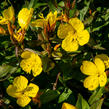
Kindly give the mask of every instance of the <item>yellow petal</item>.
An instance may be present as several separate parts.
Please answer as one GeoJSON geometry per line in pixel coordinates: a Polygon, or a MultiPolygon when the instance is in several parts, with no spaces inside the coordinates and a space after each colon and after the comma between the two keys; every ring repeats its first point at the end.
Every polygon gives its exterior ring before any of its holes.
{"type": "Polygon", "coordinates": [[[8,19],[6,19],[1,16],[0,17],[0,23],[1,25],[8,24],[8,19]]]}
{"type": "Polygon", "coordinates": [[[100,73],[99,79],[100,87],[101,87],[105,86],[107,81],[107,77],[105,72],[104,71],[101,75],[100,73]]]}
{"type": "Polygon", "coordinates": [[[80,32],[84,30],[84,24],[77,18],[71,18],[69,21],[69,22],[72,26],[77,32],[80,32]]]}
{"type": "Polygon", "coordinates": [[[36,85],[32,83],[30,83],[25,90],[24,94],[30,97],[35,97],[37,94],[39,90],[39,87],[36,85]]]}
{"type": "Polygon", "coordinates": [[[99,73],[103,73],[105,70],[105,66],[103,62],[100,58],[96,58],[95,57],[94,62],[97,68],[99,73]]]}
{"type": "Polygon", "coordinates": [[[91,76],[87,77],[84,81],[84,87],[87,88],[89,89],[87,90],[95,90],[99,85],[99,80],[96,74],[95,76],[91,76]]]}
{"type": "Polygon", "coordinates": [[[25,72],[30,73],[32,68],[33,62],[32,63],[31,59],[24,59],[20,62],[20,66],[25,72]]]}
{"type": "Polygon", "coordinates": [[[60,39],[64,39],[68,34],[68,32],[72,31],[74,34],[74,30],[73,27],[69,24],[65,23],[67,24],[60,24],[58,28],[57,34],[60,39]]]}
{"type": "Polygon", "coordinates": [[[18,14],[18,22],[22,29],[27,29],[28,25],[29,25],[33,12],[33,8],[32,7],[29,11],[27,8],[23,8],[18,14]]]}
{"type": "Polygon", "coordinates": [[[80,32],[77,32],[78,36],[77,39],[79,43],[79,45],[83,46],[84,45],[87,43],[88,43],[90,36],[88,31],[86,30],[84,30],[80,32]]]}
{"type": "Polygon", "coordinates": [[[62,108],[60,109],[78,109],[76,107],[72,105],[67,103],[63,103],[62,106],[62,108]]]}
{"type": "Polygon", "coordinates": [[[10,20],[8,21],[12,21],[14,17],[14,10],[13,6],[8,7],[10,8],[4,10],[3,12],[3,16],[4,18],[10,20]]]}
{"type": "Polygon", "coordinates": [[[100,54],[96,56],[95,57],[95,58],[99,58],[104,62],[106,69],[109,68],[109,57],[105,54],[100,54]]]}
{"type": "Polygon", "coordinates": [[[32,100],[27,96],[24,95],[20,97],[17,99],[17,104],[22,107],[24,107],[29,104],[29,102],[32,100]]]}
{"type": "Polygon", "coordinates": [[[23,91],[27,86],[28,82],[27,78],[26,78],[23,76],[19,76],[15,78],[13,82],[13,86],[16,87],[16,91],[23,91]]]}
{"type": "Polygon", "coordinates": [[[78,41],[73,39],[78,36],[75,35],[77,34],[70,34],[70,31],[66,38],[62,41],[62,47],[65,51],[69,52],[73,52],[78,50],[79,44],[78,46],[78,41]]]}
{"type": "Polygon", "coordinates": [[[36,20],[31,22],[31,26],[36,27],[38,27],[45,28],[43,27],[47,25],[47,21],[45,21],[45,19],[38,19],[36,20]]]}
{"type": "Polygon", "coordinates": [[[23,95],[22,94],[21,92],[17,92],[16,89],[17,88],[12,85],[9,85],[6,90],[6,91],[10,97],[11,96],[17,98],[23,95]]]}
{"type": "Polygon", "coordinates": [[[27,59],[25,58],[30,58],[33,53],[34,55],[34,53],[28,50],[25,50],[21,55],[22,58],[27,59]]]}
{"type": "Polygon", "coordinates": [[[98,72],[97,68],[95,64],[89,61],[83,61],[81,67],[80,68],[81,72],[87,75],[96,75],[98,72]]]}
{"type": "Polygon", "coordinates": [[[40,65],[35,65],[32,67],[32,71],[34,72],[32,72],[34,77],[38,76],[42,71],[42,66],[40,65]]]}
{"type": "Polygon", "coordinates": [[[46,19],[49,23],[50,24],[50,28],[54,23],[55,25],[57,18],[56,20],[57,16],[57,11],[53,12],[55,13],[50,12],[47,16],[46,19]]]}

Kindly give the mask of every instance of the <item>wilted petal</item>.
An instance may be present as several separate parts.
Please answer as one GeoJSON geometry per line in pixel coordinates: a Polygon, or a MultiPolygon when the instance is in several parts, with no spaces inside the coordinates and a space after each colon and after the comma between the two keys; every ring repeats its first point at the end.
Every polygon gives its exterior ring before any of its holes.
{"type": "Polygon", "coordinates": [[[47,21],[44,19],[38,19],[36,20],[31,22],[31,26],[36,27],[41,27],[42,28],[47,25],[47,21]]]}
{"type": "Polygon", "coordinates": [[[3,16],[4,18],[10,20],[8,21],[12,21],[14,16],[14,10],[13,6],[8,7],[10,8],[4,10],[3,12],[3,16]]]}

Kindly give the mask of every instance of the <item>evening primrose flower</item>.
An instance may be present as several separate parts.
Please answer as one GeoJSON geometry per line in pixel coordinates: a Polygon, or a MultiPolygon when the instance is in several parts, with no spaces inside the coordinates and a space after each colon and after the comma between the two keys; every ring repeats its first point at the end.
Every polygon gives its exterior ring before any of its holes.
{"type": "Polygon", "coordinates": [[[6,30],[0,26],[0,34],[5,35],[6,35],[6,30]]]}
{"type": "Polygon", "coordinates": [[[72,105],[67,103],[63,103],[62,106],[62,108],[60,109],[78,109],[76,107],[72,105]]]}
{"type": "Polygon", "coordinates": [[[100,58],[95,58],[94,61],[94,63],[89,61],[83,61],[81,66],[80,69],[83,74],[88,75],[88,76],[84,81],[84,87],[87,88],[89,89],[87,90],[95,90],[100,84],[100,87],[106,86],[105,85],[107,81],[107,77],[105,71],[105,66],[103,62],[100,58]]]}
{"type": "Polygon", "coordinates": [[[80,44],[80,46],[82,46],[86,44],[87,43],[88,43],[90,36],[88,31],[86,30],[84,30],[84,24],[77,18],[71,18],[68,23],[69,24],[61,24],[58,29],[58,32],[57,33],[59,38],[64,39],[62,42],[62,47],[65,51],[72,52],[78,50],[80,44]]]}
{"type": "Polygon", "coordinates": [[[13,82],[13,84],[9,85],[7,89],[6,88],[6,92],[9,93],[7,94],[17,99],[17,104],[22,107],[24,107],[29,104],[29,103],[31,100],[30,96],[31,97],[35,97],[37,94],[39,90],[39,87],[36,85],[32,83],[31,82],[28,86],[28,82],[27,78],[26,78],[23,76],[19,76],[15,78],[13,82]]]}
{"type": "Polygon", "coordinates": [[[25,50],[27,51],[24,51],[21,55],[21,56],[23,59],[20,63],[21,68],[26,72],[30,74],[31,73],[31,69],[34,77],[35,77],[41,73],[42,71],[42,62],[40,57],[35,53],[31,51],[25,50]]]}
{"type": "Polygon", "coordinates": [[[34,27],[41,27],[42,28],[47,27],[48,23],[50,27],[54,26],[56,22],[57,18],[57,12],[56,10],[53,14],[52,12],[48,13],[48,14],[45,19],[42,13],[40,16],[41,19],[38,19],[32,22],[31,25],[34,27]]]}
{"type": "Polygon", "coordinates": [[[109,69],[109,57],[105,54],[100,54],[94,57],[100,58],[104,63],[107,70],[108,67],[109,69]]]}
{"type": "Polygon", "coordinates": [[[10,22],[14,22],[15,18],[14,15],[15,15],[13,6],[9,6],[11,7],[8,7],[8,9],[5,9],[2,14],[4,16],[0,16],[0,23],[1,25],[6,24],[8,24],[10,22]]]}
{"type": "Polygon", "coordinates": [[[27,29],[28,26],[32,17],[33,12],[33,8],[30,8],[30,10],[26,8],[25,8],[21,9],[21,10],[18,14],[18,22],[22,29],[27,29]]]}

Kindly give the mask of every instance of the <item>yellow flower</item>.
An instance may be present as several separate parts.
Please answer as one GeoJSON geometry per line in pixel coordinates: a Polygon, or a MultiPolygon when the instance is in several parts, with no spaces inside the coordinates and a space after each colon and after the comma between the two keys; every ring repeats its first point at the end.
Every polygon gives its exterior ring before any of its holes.
{"type": "Polygon", "coordinates": [[[100,58],[95,58],[94,61],[94,63],[89,61],[83,61],[82,65],[81,65],[80,69],[83,74],[88,75],[88,76],[84,81],[84,87],[87,88],[89,89],[87,90],[95,90],[100,84],[100,87],[106,86],[105,85],[107,81],[107,77],[105,71],[105,66],[103,62],[100,58]]]}
{"type": "Polygon", "coordinates": [[[62,108],[60,109],[78,109],[76,107],[72,105],[67,103],[63,103],[62,106],[62,108]]]}
{"type": "Polygon", "coordinates": [[[35,97],[37,94],[39,90],[39,87],[36,85],[32,83],[31,82],[28,86],[28,80],[23,76],[19,76],[15,78],[13,82],[13,84],[9,85],[6,91],[7,91],[8,95],[13,96],[11,97],[17,98],[17,104],[22,107],[24,107],[31,101],[30,97],[35,97]]]}
{"type": "Polygon", "coordinates": [[[47,26],[49,23],[50,28],[51,27],[56,23],[57,17],[57,11],[53,12],[55,13],[50,12],[45,19],[43,16],[43,14],[39,17],[42,19],[38,19],[32,22],[31,25],[34,27],[39,27],[43,28],[47,26]]]}
{"type": "Polygon", "coordinates": [[[18,22],[22,29],[27,29],[28,26],[32,17],[33,12],[33,8],[30,8],[30,10],[26,8],[23,8],[18,14],[18,22]]]}
{"type": "Polygon", "coordinates": [[[8,7],[8,9],[5,9],[2,14],[3,16],[4,17],[0,16],[0,24],[8,24],[10,22],[14,22],[15,18],[14,20],[14,13],[15,15],[13,6],[9,6],[11,7],[8,7]]]}
{"type": "Polygon", "coordinates": [[[100,54],[95,57],[99,58],[104,62],[106,69],[109,68],[109,57],[105,54],[100,54]]]}
{"type": "Polygon", "coordinates": [[[21,55],[21,56],[23,59],[20,64],[21,68],[26,72],[30,74],[31,73],[31,69],[34,77],[35,77],[41,73],[42,71],[42,62],[39,56],[35,53],[31,51],[25,50],[27,51],[24,51],[21,55]]]}
{"type": "Polygon", "coordinates": [[[69,24],[62,24],[59,26],[58,31],[57,33],[59,38],[64,39],[62,42],[62,47],[65,51],[72,52],[78,50],[80,44],[80,46],[82,46],[86,44],[87,43],[88,43],[90,36],[88,31],[86,30],[84,30],[84,24],[77,18],[71,18],[68,23],[69,24]]]}

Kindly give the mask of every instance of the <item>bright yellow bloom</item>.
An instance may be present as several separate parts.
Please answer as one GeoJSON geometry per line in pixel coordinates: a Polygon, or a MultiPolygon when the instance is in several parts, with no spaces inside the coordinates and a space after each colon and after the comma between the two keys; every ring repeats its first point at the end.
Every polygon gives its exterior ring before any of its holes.
{"type": "Polygon", "coordinates": [[[27,51],[24,51],[21,55],[21,56],[23,59],[20,64],[21,68],[26,72],[30,74],[31,73],[31,69],[34,77],[35,77],[41,73],[42,71],[42,62],[39,56],[35,53],[31,51],[25,50],[27,51]]]}
{"type": "Polygon", "coordinates": [[[13,96],[11,97],[17,98],[17,104],[22,107],[24,107],[31,101],[30,97],[35,97],[37,94],[39,90],[39,87],[36,85],[32,83],[31,82],[28,86],[28,80],[23,76],[19,76],[15,78],[13,82],[13,84],[9,85],[6,91],[7,91],[8,95],[13,96]]]}
{"type": "Polygon", "coordinates": [[[14,9],[11,5],[9,8],[4,10],[2,14],[3,16],[4,17],[0,16],[0,24],[8,24],[10,22],[14,22],[14,16],[15,12],[14,14],[14,9]]]}
{"type": "Polygon", "coordinates": [[[65,40],[62,41],[62,47],[65,51],[72,52],[78,50],[80,44],[80,46],[82,46],[86,44],[87,43],[88,43],[90,36],[88,31],[86,30],[84,30],[84,24],[77,18],[71,18],[68,23],[69,24],[61,24],[58,29],[58,37],[65,40]]]}
{"type": "Polygon", "coordinates": [[[30,10],[26,8],[23,8],[18,14],[18,22],[22,29],[27,29],[28,26],[32,17],[33,12],[33,8],[30,8],[30,10]]]}
{"type": "Polygon", "coordinates": [[[95,90],[100,84],[100,87],[106,86],[105,85],[107,81],[107,77],[105,71],[105,66],[103,62],[100,58],[95,58],[94,61],[94,63],[89,61],[83,61],[82,65],[81,65],[80,69],[83,74],[88,75],[88,76],[84,81],[84,87],[87,88],[89,89],[87,90],[95,90]]]}
{"type": "Polygon", "coordinates": [[[53,12],[55,13],[50,12],[45,19],[43,16],[43,13],[40,17],[42,18],[40,19],[38,19],[32,22],[31,25],[34,27],[39,27],[43,28],[47,26],[49,23],[50,28],[51,27],[56,23],[57,17],[57,11],[53,12]]]}
{"type": "Polygon", "coordinates": [[[62,108],[60,109],[78,109],[76,107],[72,105],[67,103],[63,103],[62,106],[62,108]]]}
{"type": "Polygon", "coordinates": [[[100,54],[95,57],[99,58],[104,62],[106,69],[109,68],[109,57],[105,54],[100,54]]]}

